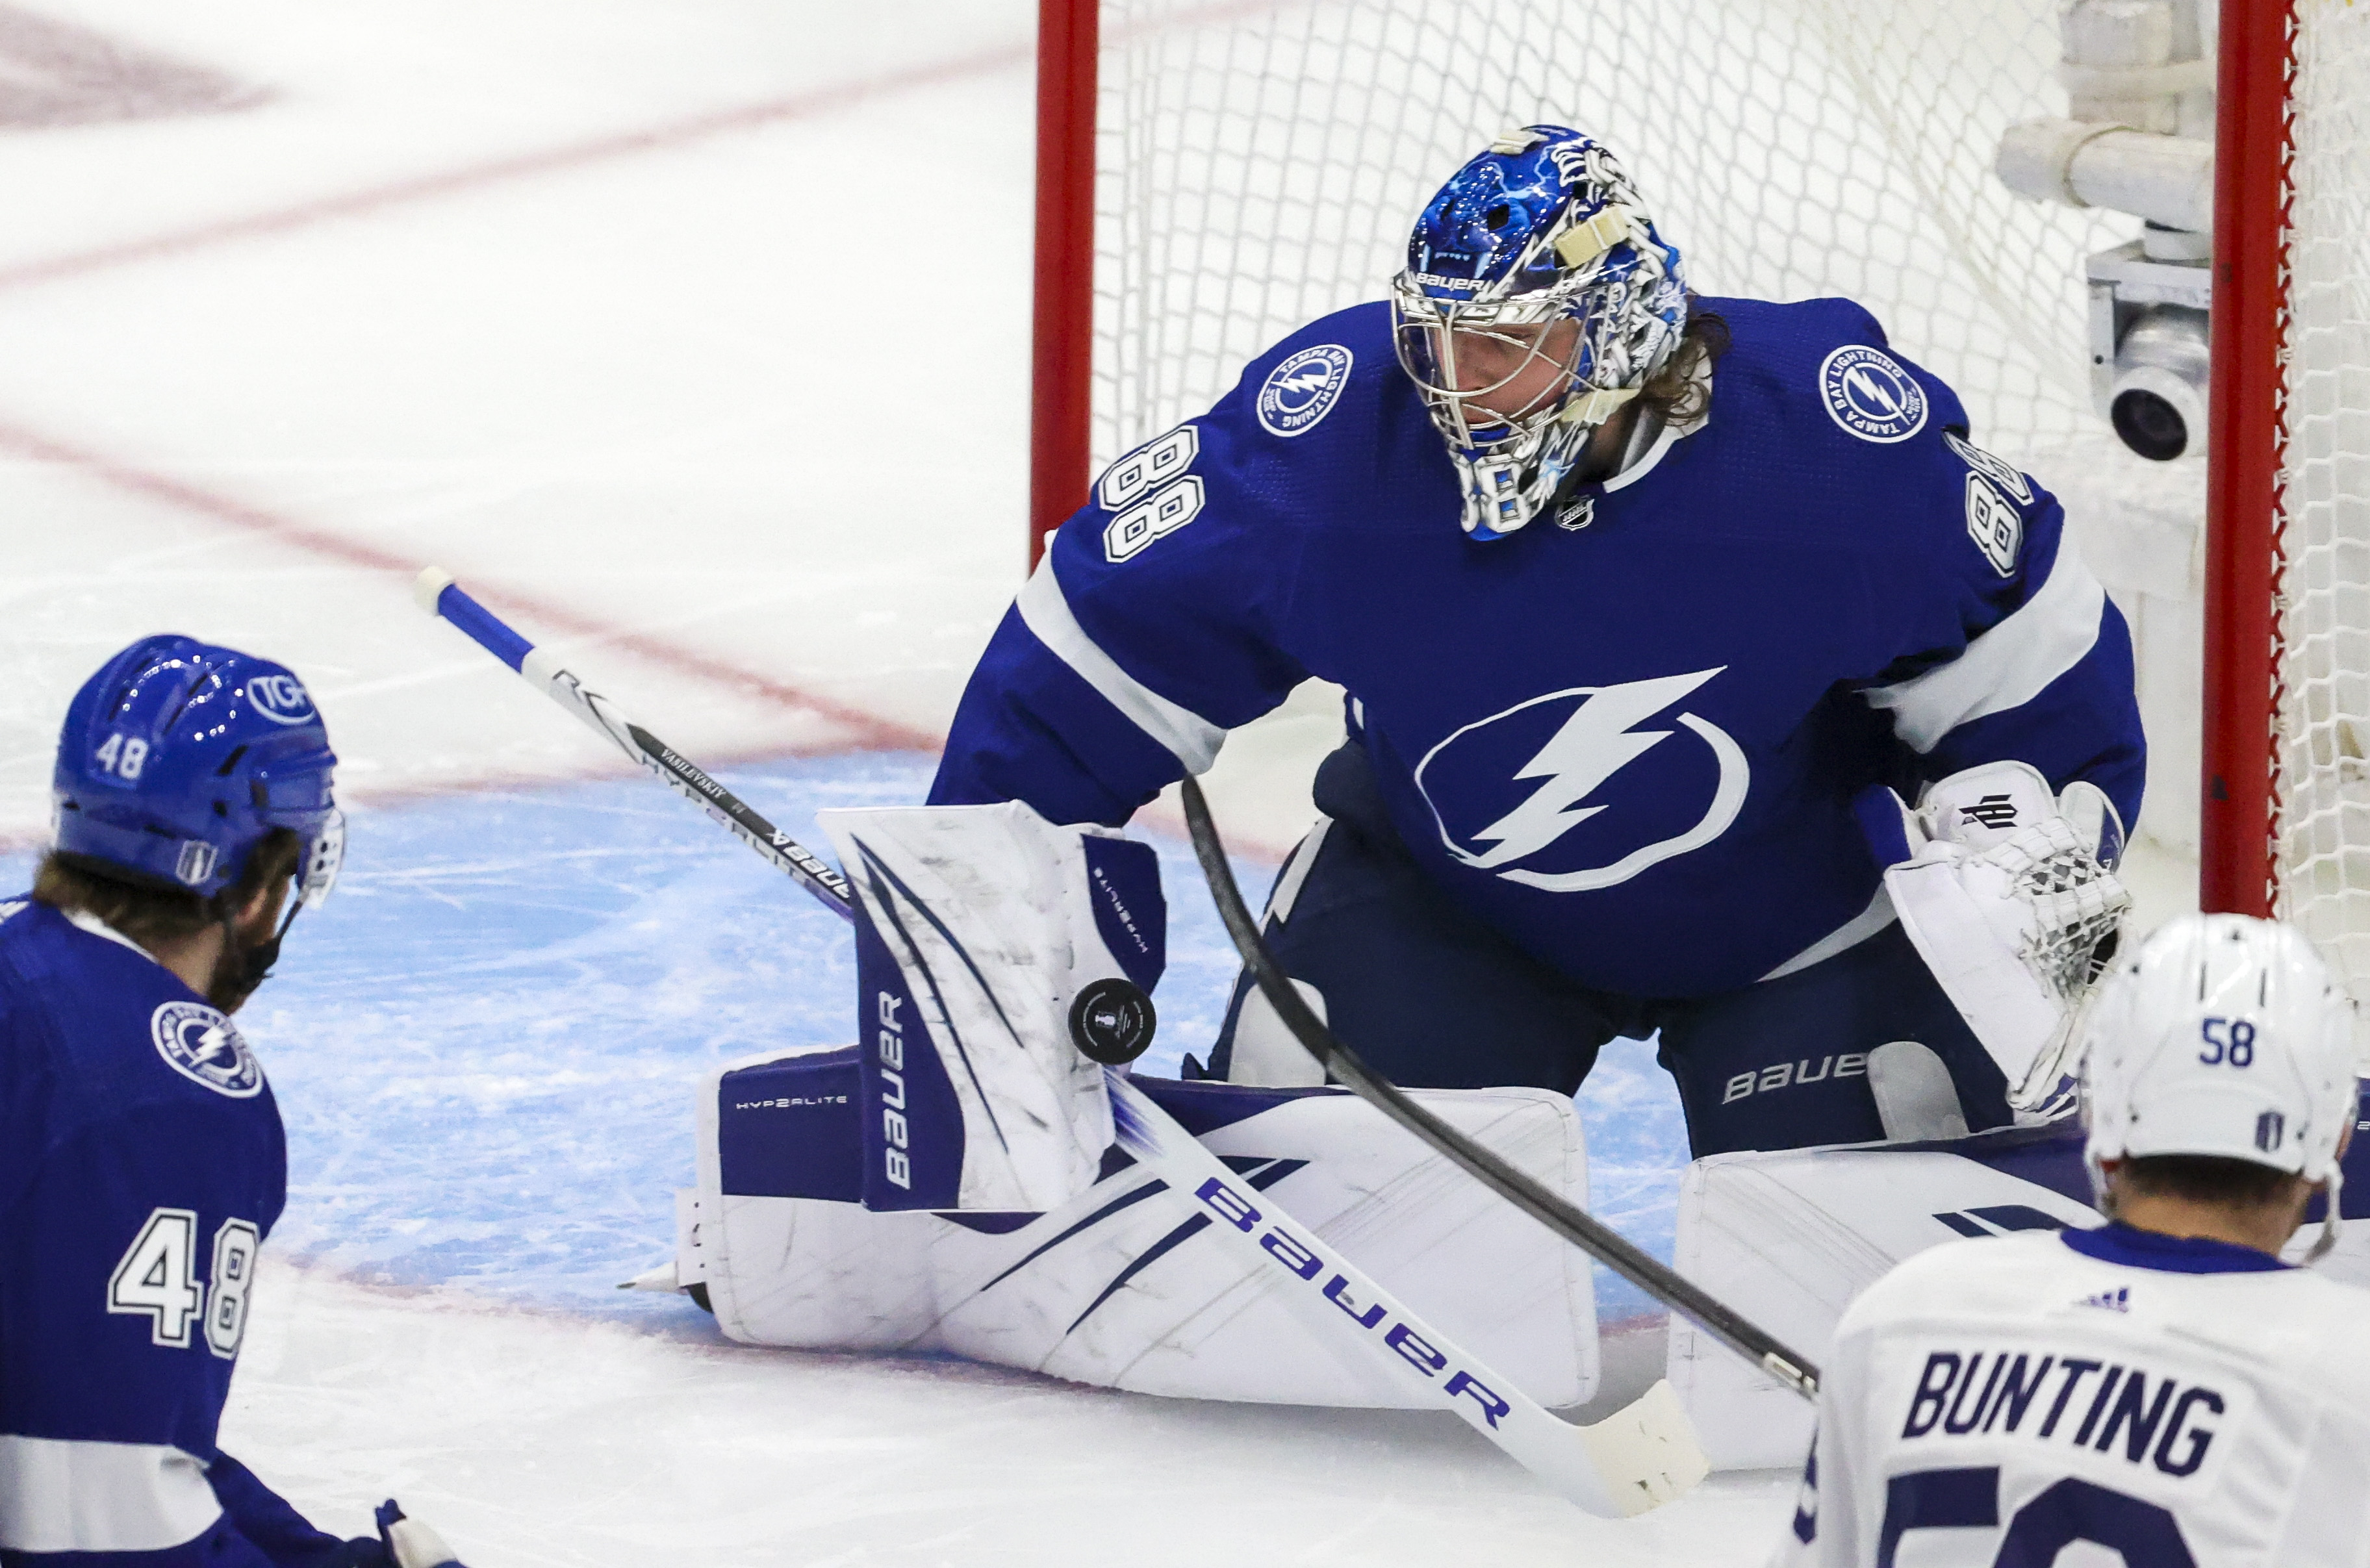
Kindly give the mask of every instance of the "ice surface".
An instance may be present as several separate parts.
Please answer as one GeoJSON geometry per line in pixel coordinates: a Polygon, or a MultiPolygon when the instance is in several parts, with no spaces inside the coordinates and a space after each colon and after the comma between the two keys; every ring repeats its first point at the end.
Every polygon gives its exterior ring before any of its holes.
{"type": "MultiPolygon", "coordinates": [[[[616,1284],[672,1255],[672,1190],[692,1183],[692,1103],[700,1074],[717,1063],[761,1052],[853,1038],[854,959],[846,925],[685,803],[641,778],[448,795],[354,813],[347,870],[332,900],[299,918],[276,974],[239,1018],[267,1068],[290,1132],[291,1205],[272,1242],[274,1253],[356,1279],[401,1288],[462,1286],[479,1297],[573,1312],[671,1320],[698,1313],[677,1298],[616,1291],[616,1284]]],[[[1626,1042],[1608,1054],[1583,1097],[1599,1209],[1667,1260],[1684,1135],[1674,1091],[1641,1046],[1626,1042]]],[[[1173,1077],[1185,1051],[1207,1059],[1237,966],[1185,841],[1152,832],[1171,910],[1169,966],[1157,992],[1160,1034],[1138,1070],[1173,1077]]],[[[811,816],[823,807],[918,803],[933,761],[914,753],[861,753],[719,771],[726,784],[801,842],[826,845],[811,816]]],[[[1608,1318],[1651,1311],[1651,1302],[1610,1277],[1603,1284],[1608,1318]]],[[[1237,880],[1257,897],[1273,868],[1238,861],[1237,880]]],[[[31,862],[0,858],[6,887],[22,887],[31,862]]]]}
{"type": "Polygon", "coordinates": [[[1597,1521],[1555,1499],[1448,1414],[1234,1406],[1082,1390],[1019,1373],[949,1363],[747,1350],[616,1322],[488,1310],[434,1293],[401,1295],[277,1266],[266,1268],[224,1440],[339,1529],[363,1528],[363,1505],[392,1492],[480,1568],[767,1565],[1059,1568],[1115,1563],[1212,1568],[1291,1563],[1424,1568],[1477,1562],[1561,1568],[1742,1568],[1763,1562],[1793,1507],[1792,1478],[1726,1474],[1638,1521],[1597,1521]]]}
{"type": "MultiPolygon", "coordinates": [[[[1412,1414],[1235,1408],[1109,1394],[950,1362],[822,1356],[729,1347],[687,1301],[612,1288],[670,1250],[669,1189],[688,1179],[692,1088],[716,1059],[847,1034],[848,944],[836,921],[408,599],[409,572],[437,559],[796,834],[822,805],[917,799],[963,676],[1020,583],[1025,493],[1032,23],[1028,0],[911,0],[869,8],[784,0],[421,0],[401,6],[75,0],[73,26],[223,79],[236,109],[0,126],[0,890],[24,885],[66,697],[117,647],[165,628],[252,647],[296,668],[328,714],[355,824],[347,887],[293,933],[281,974],[244,1015],[288,1116],[293,1181],[225,1429],[230,1447],[339,1528],[394,1490],[486,1568],[512,1564],[1263,1562],[1753,1563],[1786,1518],[1790,1485],[1730,1478],[1628,1526],[1579,1517],[1457,1425],[1412,1414]]],[[[1596,1209],[1666,1257],[1684,1139],[1673,1089],[1640,1043],[1608,1047],[1583,1094],[1596,1209]]],[[[1328,693],[1313,687],[1230,746],[1208,784],[1251,892],[1309,818],[1307,773],[1340,731],[1328,693]]],[[[1234,967],[1181,841],[1152,813],[1174,917],[1157,1070],[1209,1038],[1234,967]]],[[[0,6],[0,69],[39,74],[33,14],[0,6]]],[[[1622,1334],[1617,1360],[1651,1362],[1651,1333],[1622,1334]]],[[[1608,1319],[1646,1305],[1600,1276],[1608,1319]]]]}
{"type": "MultiPolygon", "coordinates": [[[[1584,1546],[1608,1562],[1743,1562],[1730,1537],[1766,1532],[1790,1494],[1778,1482],[1726,1479],[1646,1527],[1611,1527],[1575,1515],[1448,1417],[1218,1406],[1113,1394],[945,1360],[823,1356],[730,1347],[687,1298],[615,1288],[672,1252],[671,1189],[691,1181],[692,1098],[703,1070],[731,1057],[848,1036],[855,977],[846,925],[677,798],[642,777],[438,795],[354,813],[347,873],[330,903],[300,918],[278,973],[241,1015],[289,1124],[291,1191],[224,1442],[337,1528],[361,1529],[360,1502],[391,1490],[484,1563],[707,1562],[1064,1562],[1110,1555],[1198,1564],[1218,1551],[1288,1554],[1294,1561],[1435,1563],[1480,1540],[1505,1562],[1559,1561],[1584,1546]]],[[[1666,1259],[1684,1138],[1674,1093],[1641,1044],[1610,1049],[1583,1096],[1599,1210],[1666,1259]]],[[[1172,910],[1160,1040],[1141,1069],[1172,1073],[1183,1050],[1207,1054],[1237,967],[1185,842],[1153,833],[1172,910]]],[[[919,800],[933,760],[916,753],[863,753],[720,770],[726,784],[786,830],[817,845],[817,808],[919,800]]],[[[1647,1310],[1633,1289],[1600,1276],[1607,1316],[1647,1310]]],[[[22,887],[31,860],[0,856],[0,886],[22,887]]],[[[1237,878],[1256,892],[1273,867],[1238,862],[1237,878]]]]}

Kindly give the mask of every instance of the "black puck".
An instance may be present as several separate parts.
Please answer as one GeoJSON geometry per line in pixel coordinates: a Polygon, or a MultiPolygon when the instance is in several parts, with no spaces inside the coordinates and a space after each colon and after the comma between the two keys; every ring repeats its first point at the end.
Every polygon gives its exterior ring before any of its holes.
{"type": "Polygon", "coordinates": [[[1157,1018],[1150,997],[1135,984],[1121,978],[1107,978],[1088,983],[1076,995],[1068,1013],[1068,1026],[1073,1044],[1088,1059],[1108,1066],[1122,1066],[1138,1059],[1152,1043],[1157,1018]]]}

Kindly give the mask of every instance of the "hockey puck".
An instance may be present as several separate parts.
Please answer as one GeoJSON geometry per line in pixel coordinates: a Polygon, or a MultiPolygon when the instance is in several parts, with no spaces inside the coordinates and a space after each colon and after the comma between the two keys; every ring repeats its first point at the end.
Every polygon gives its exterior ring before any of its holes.
{"type": "Polygon", "coordinates": [[[1068,1013],[1068,1027],[1074,1045],[1088,1059],[1108,1066],[1122,1066],[1139,1058],[1153,1041],[1157,1018],[1151,999],[1142,989],[1122,978],[1108,978],[1088,983],[1076,995],[1068,1013]]]}

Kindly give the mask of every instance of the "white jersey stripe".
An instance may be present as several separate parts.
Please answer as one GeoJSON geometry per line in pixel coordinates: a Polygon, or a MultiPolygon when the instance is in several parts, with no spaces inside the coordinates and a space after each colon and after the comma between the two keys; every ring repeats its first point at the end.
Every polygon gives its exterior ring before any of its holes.
{"type": "Polygon", "coordinates": [[[1886,887],[1880,882],[1870,904],[1859,914],[1811,946],[1761,977],[1761,982],[1775,980],[1810,967],[1851,948],[1893,924],[1898,917],[1886,887]]]}
{"type": "Polygon", "coordinates": [[[171,1446],[43,1438],[0,1434],[0,1549],[24,1552],[153,1551],[177,1546],[195,1539],[214,1523],[223,1512],[198,1458],[171,1446]]]}
{"type": "Polygon", "coordinates": [[[1148,688],[1123,670],[1080,626],[1070,608],[1056,576],[1050,550],[1015,601],[1023,621],[1041,642],[1148,736],[1173,753],[1191,774],[1202,774],[1212,766],[1225,739],[1225,730],[1148,688]]]}
{"type": "Polygon", "coordinates": [[[1893,711],[1895,734],[1916,753],[1927,753],[1958,726],[2024,705],[2081,660],[2096,644],[2106,606],[2104,589],[2074,550],[2071,541],[2063,538],[2048,580],[2020,608],[1973,640],[1958,658],[1894,685],[1869,690],[1864,695],[1872,707],[1893,711]]]}

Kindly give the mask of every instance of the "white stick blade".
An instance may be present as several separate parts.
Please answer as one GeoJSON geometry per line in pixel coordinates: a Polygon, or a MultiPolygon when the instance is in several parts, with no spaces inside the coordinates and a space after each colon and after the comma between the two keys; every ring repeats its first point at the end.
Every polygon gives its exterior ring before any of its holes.
{"type": "Polygon", "coordinates": [[[1682,1495],[1708,1475],[1710,1467],[1684,1408],[1667,1380],[1658,1380],[1644,1395],[1601,1422],[1579,1429],[1611,1498],[1626,1518],[1650,1510],[1682,1495]]]}

